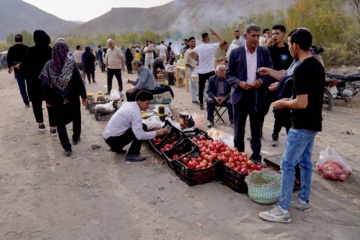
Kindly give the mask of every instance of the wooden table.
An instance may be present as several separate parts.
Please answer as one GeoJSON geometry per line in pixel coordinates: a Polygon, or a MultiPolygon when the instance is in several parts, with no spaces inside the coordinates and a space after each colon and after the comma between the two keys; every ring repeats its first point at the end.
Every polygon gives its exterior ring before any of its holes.
{"type": "Polygon", "coordinates": [[[189,84],[189,66],[188,68],[185,64],[181,63],[176,63],[176,87],[184,86],[182,85],[184,84],[180,85],[179,79],[180,80],[179,74],[180,70],[185,70],[185,80],[186,92],[188,92],[190,91],[189,84]]]}

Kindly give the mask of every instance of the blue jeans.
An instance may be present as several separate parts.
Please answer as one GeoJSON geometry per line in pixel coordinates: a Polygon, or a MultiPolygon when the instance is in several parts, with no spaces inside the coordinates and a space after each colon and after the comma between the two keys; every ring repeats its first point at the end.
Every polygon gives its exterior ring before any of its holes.
{"type": "Polygon", "coordinates": [[[26,105],[29,104],[29,101],[27,93],[25,84],[25,80],[21,73],[15,73],[15,77],[17,80],[21,95],[23,99],[23,101],[26,105]]]}
{"type": "Polygon", "coordinates": [[[196,98],[198,90],[197,83],[198,82],[193,81],[191,76],[193,72],[193,70],[189,69],[189,82],[191,97],[191,101],[193,102],[197,100],[196,98]]]}
{"type": "Polygon", "coordinates": [[[282,189],[281,196],[279,201],[279,205],[285,210],[289,210],[294,185],[295,177],[295,166],[299,163],[300,167],[301,177],[301,187],[298,196],[301,200],[308,202],[311,190],[312,168],[312,164],[311,157],[313,149],[314,141],[317,131],[311,131],[303,129],[300,130],[291,128],[288,134],[287,139],[286,147],[281,164],[282,182],[282,189]]]}

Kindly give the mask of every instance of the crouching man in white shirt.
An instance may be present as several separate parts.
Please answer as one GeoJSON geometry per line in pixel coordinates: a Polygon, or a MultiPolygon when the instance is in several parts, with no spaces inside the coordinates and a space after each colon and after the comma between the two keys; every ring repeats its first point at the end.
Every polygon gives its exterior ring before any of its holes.
{"type": "Polygon", "coordinates": [[[168,129],[162,129],[150,132],[146,132],[147,128],[146,125],[142,124],[142,118],[141,111],[145,111],[150,105],[152,99],[153,101],[153,95],[149,91],[143,90],[138,93],[134,102],[125,102],[121,108],[112,116],[105,128],[103,135],[105,141],[111,148],[111,150],[120,154],[127,152],[122,148],[132,142],[126,158],[127,161],[143,161],[147,158],[139,155],[143,140],[148,140],[153,139],[157,136],[162,136],[168,133],[168,129]]]}

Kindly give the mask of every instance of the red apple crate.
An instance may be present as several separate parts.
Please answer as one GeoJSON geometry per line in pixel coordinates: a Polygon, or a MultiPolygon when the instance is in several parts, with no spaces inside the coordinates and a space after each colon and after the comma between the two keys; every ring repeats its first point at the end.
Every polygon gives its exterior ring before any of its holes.
{"type": "MultiPolygon", "coordinates": [[[[213,161],[213,166],[202,169],[197,169],[189,168],[182,163],[182,159],[178,159],[173,162],[174,169],[179,178],[190,186],[192,186],[207,183],[215,180],[218,179],[220,171],[220,163],[217,159],[213,161]]],[[[200,152],[198,148],[197,147],[190,153],[194,159],[200,156],[200,152]]]]}
{"type": "Polygon", "coordinates": [[[171,169],[174,169],[174,164],[175,160],[172,159],[174,155],[178,155],[179,156],[183,154],[186,154],[182,157],[178,159],[181,159],[189,154],[196,148],[197,148],[197,144],[196,144],[189,139],[187,138],[182,137],[170,150],[166,151],[163,152],[163,156],[164,156],[168,165],[171,169]]]}
{"type": "Polygon", "coordinates": [[[157,144],[155,144],[151,141],[153,140],[144,141],[149,145],[149,147],[155,151],[159,154],[162,155],[162,154],[160,151],[161,147],[167,144],[165,143],[170,135],[173,136],[174,133],[176,135],[179,140],[182,134],[182,131],[174,127],[170,122],[166,120],[165,123],[166,124],[162,127],[168,129],[169,133],[163,137],[161,142],[157,144]]]}
{"type": "Polygon", "coordinates": [[[199,139],[201,135],[202,137],[202,135],[206,137],[206,139],[212,139],[208,136],[207,132],[204,131],[198,128],[195,128],[195,129],[187,131],[183,131],[183,136],[188,138],[192,140],[194,137],[198,139],[199,139]]]}
{"type": "MultiPolygon", "coordinates": [[[[235,191],[241,193],[247,193],[247,185],[245,181],[246,174],[243,174],[227,166],[223,163],[221,163],[222,169],[221,176],[220,178],[223,184],[226,185],[235,191]]],[[[257,165],[261,165],[261,164],[255,163],[257,165]]],[[[263,165],[263,168],[265,168],[263,165]]]]}

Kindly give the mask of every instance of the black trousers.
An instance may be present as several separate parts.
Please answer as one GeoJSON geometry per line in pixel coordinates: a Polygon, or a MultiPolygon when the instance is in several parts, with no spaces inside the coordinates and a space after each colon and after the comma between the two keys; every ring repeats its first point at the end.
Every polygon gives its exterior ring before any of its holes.
{"type": "MultiPolygon", "coordinates": [[[[132,154],[139,155],[143,141],[136,138],[131,128],[129,128],[123,135],[115,137],[110,137],[104,141],[112,148],[112,150],[116,152],[120,152],[124,147],[125,146],[132,142],[132,143],[128,152],[128,155],[134,155],[132,154]]],[[[143,126],[143,130],[147,132],[147,127],[144,123],[143,126]]]]}
{"type": "MultiPolygon", "coordinates": [[[[261,127],[261,133],[262,135],[262,130],[265,117],[269,111],[269,109],[271,105],[272,102],[276,101],[276,91],[270,91],[268,88],[266,94],[266,105],[264,106],[263,113],[263,117],[261,119],[261,123],[260,121],[261,127]]],[[[278,125],[281,123],[277,123],[275,123],[278,125]]],[[[276,118],[275,121],[276,122],[276,118]]]]}
{"type": "Polygon", "coordinates": [[[126,97],[128,102],[132,102],[135,101],[136,97],[136,96],[140,91],[141,90],[137,90],[134,92],[130,93],[130,94],[126,92],[126,97]]]}
{"type": "Polygon", "coordinates": [[[109,69],[108,67],[107,77],[108,93],[110,94],[112,87],[112,81],[114,74],[118,82],[119,88],[119,92],[121,92],[123,88],[122,84],[121,73],[121,69],[109,69]]]}
{"type": "Polygon", "coordinates": [[[216,74],[215,73],[214,71],[208,73],[202,74],[199,73],[199,100],[200,104],[203,104],[203,98],[204,92],[206,81],[207,79],[208,81],[210,77],[216,74]]]}
{"type": "Polygon", "coordinates": [[[95,71],[86,71],[86,73],[89,83],[91,83],[91,76],[94,84],[95,81],[95,71]]]}
{"type": "Polygon", "coordinates": [[[255,90],[246,90],[243,94],[239,102],[233,105],[234,119],[234,144],[240,152],[244,151],[245,149],[244,139],[246,122],[248,114],[250,118],[250,124],[251,138],[250,145],[253,152],[253,156],[252,157],[256,159],[260,158],[261,144],[261,132],[260,134],[261,128],[260,124],[261,122],[261,118],[263,117],[261,109],[259,109],[259,104],[255,107],[256,99],[255,90]]]}
{"type": "MultiPolygon", "coordinates": [[[[75,141],[79,140],[81,133],[81,117],[80,106],[78,111],[71,112],[72,115],[73,113],[73,122],[72,120],[73,127],[73,131],[72,140],[75,141]]],[[[68,135],[67,133],[66,124],[58,124],[57,127],[58,134],[61,144],[65,151],[66,150],[72,150],[71,145],[69,141],[68,135]]]]}
{"type": "MultiPolygon", "coordinates": [[[[34,115],[37,123],[42,123],[44,122],[43,115],[42,105],[43,101],[41,100],[32,100],[32,106],[34,115]]],[[[56,125],[56,123],[54,117],[54,112],[53,108],[49,107],[47,107],[49,122],[50,127],[55,127],[56,125]]]]}
{"type": "Polygon", "coordinates": [[[283,108],[283,111],[274,111],[274,115],[275,119],[273,133],[273,137],[278,137],[282,127],[284,127],[286,128],[286,132],[288,133],[291,127],[291,119],[290,112],[285,112],[283,108]]]}
{"type": "MultiPolygon", "coordinates": [[[[218,106],[218,103],[216,102],[214,98],[208,98],[207,103],[207,120],[210,121],[214,121],[214,112],[215,106],[218,106]]],[[[230,104],[230,99],[227,99],[223,104],[223,106],[226,106],[228,110],[228,112],[230,123],[233,123],[233,108],[231,102],[230,104]]]]}

